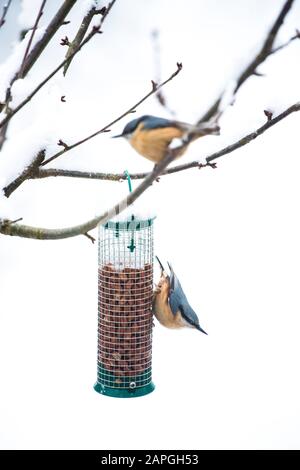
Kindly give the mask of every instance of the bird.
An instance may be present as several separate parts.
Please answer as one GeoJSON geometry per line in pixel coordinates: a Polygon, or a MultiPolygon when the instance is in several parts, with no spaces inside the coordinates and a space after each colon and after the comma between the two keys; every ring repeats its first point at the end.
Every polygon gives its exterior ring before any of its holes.
{"type": "Polygon", "coordinates": [[[164,267],[158,257],[156,257],[161,269],[161,278],[154,292],[153,297],[152,309],[155,316],[160,323],[167,328],[176,329],[184,327],[188,327],[195,328],[203,333],[207,335],[200,325],[198,317],[190,305],[179,281],[172,267],[168,261],[170,276],[166,274],[164,267]]]}
{"type": "Polygon", "coordinates": [[[204,122],[197,125],[193,125],[178,121],[149,115],[144,115],[129,122],[124,128],[121,134],[113,136],[113,138],[118,138],[122,137],[128,140],[131,145],[139,154],[157,164],[161,161],[171,147],[170,146],[177,139],[181,139],[181,144],[178,148],[176,158],[184,154],[191,142],[203,136],[211,134],[214,135],[219,135],[220,129],[216,121],[204,122]]]}

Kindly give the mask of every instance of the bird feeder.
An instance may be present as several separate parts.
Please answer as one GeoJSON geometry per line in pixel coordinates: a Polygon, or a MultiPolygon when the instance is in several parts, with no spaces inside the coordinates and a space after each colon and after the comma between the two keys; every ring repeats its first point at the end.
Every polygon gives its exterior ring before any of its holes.
{"type": "Polygon", "coordinates": [[[145,395],[155,390],[152,381],[152,330],[153,320],[151,308],[152,304],[153,282],[153,219],[140,220],[131,215],[130,220],[117,222],[111,221],[99,227],[98,276],[98,361],[97,382],[94,387],[96,391],[104,395],[125,398],[145,395]]]}

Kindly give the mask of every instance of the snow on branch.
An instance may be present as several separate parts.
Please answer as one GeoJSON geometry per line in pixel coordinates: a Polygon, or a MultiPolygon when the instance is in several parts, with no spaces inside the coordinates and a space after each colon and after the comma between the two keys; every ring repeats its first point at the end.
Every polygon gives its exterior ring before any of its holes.
{"type": "MultiPolygon", "coordinates": [[[[105,222],[121,212],[135,201],[161,175],[167,175],[193,168],[216,167],[215,160],[236,150],[248,144],[278,123],[293,113],[300,111],[300,102],[297,102],[275,117],[270,112],[265,111],[267,120],[264,125],[233,143],[209,155],[204,159],[169,168],[166,167],[175,159],[182,148],[170,149],[161,162],[149,173],[135,173],[130,175],[132,179],[143,180],[135,190],[113,207],[102,214],[79,225],[64,228],[50,229],[23,225],[17,220],[0,219],[0,234],[37,239],[60,239],[83,235],[88,236],[88,231],[105,222]]],[[[122,181],[126,179],[124,174],[88,172],[42,168],[48,163],[69,151],[83,144],[97,135],[109,131],[111,126],[128,114],[135,112],[136,108],[149,97],[157,92],[180,72],[182,64],[178,63],[176,71],[166,80],[159,84],[153,81],[151,91],[126,111],[101,129],[72,144],[65,143],[62,139],[58,140],[62,149],[44,161],[45,151],[42,146],[37,149],[35,158],[19,175],[4,188],[4,196],[9,197],[25,180],[55,176],[74,177],[115,181],[122,181]]],[[[295,0],[286,0],[281,10],[261,47],[259,52],[241,72],[234,83],[220,96],[203,117],[198,121],[209,120],[220,116],[232,100],[240,87],[250,76],[259,74],[258,67],[271,55],[282,49],[300,37],[299,31],[285,43],[275,48],[274,45],[278,32],[295,0]]],[[[98,11],[94,2],[90,3],[79,29],[71,43],[67,37],[63,39],[62,44],[68,46],[67,57],[14,109],[9,109],[9,113],[0,123],[0,128],[5,130],[11,118],[31,100],[46,83],[62,68],[66,71],[72,59],[96,34],[101,33],[101,27],[116,0],[112,0],[108,6],[98,11]],[[103,15],[98,25],[92,27],[91,31],[86,35],[87,30],[96,12],[103,15]]],[[[41,40],[36,43],[31,52],[29,52],[30,46],[25,54],[21,71],[23,77],[28,71],[28,62],[32,66],[48,43],[41,43],[43,36],[41,40]]],[[[71,9],[75,2],[65,1],[50,24],[53,28],[53,22],[63,7],[71,9]]],[[[40,12],[46,2],[42,1],[40,12]]],[[[40,17],[38,13],[36,26],[40,17]]]]}
{"type": "MultiPolygon", "coordinates": [[[[184,164],[175,166],[167,169],[162,172],[161,175],[167,175],[194,168],[202,168],[208,166],[212,166],[210,163],[215,160],[240,148],[254,140],[276,124],[291,114],[300,110],[300,102],[291,106],[274,118],[268,118],[266,123],[262,126],[254,131],[241,138],[232,144],[225,147],[201,159],[184,164]],[[206,160],[206,164],[200,163],[206,160]]],[[[67,177],[84,178],[104,180],[115,181],[122,181],[127,179],[127,175],[123,173],[109,173],[87,172],[74,170],[54,169],[56,168],[46,169],[41,168],[36,170],[32,177],[35,178],[58,177],[58,176],[67,177]]],[[[131,179],[136,180],[142,179],[148,176],[149,172],[134,173],[130,174],[131,179]]]]}
{"type": "Polygon", "coordinates": [[[6,219],[0,219],[0,233],[6,235],[17,236],[25,238],[41,239],[46,240],[54,240],[73,237],[80,235],[85,235],[99,224],[103,224],[115,216],[121,213],[144,193],[160,175],[164,170],[177,156],[177,149],[169,150],[169,151],[161,161],[154,167],[152,171],[140,184],[136,189],[106,212],[87,221],[82,224],[66,228],[50,229],[38,227],[34,227],[16,223],[6,219]]]}
{"type": "Polygon", "coordinates": [[[27,45],[23,59],[21,64],[20,69],[17,75],[18,77],[23,78],[24,76],[24,69],[26,61],[27,58],[32,44],[33,39],[37,29],[38,25],[40,19],[43,14],[43,11],[47,0],[42,0],[41,6],[40,7],[31,33],[30,38],[27,45]]]}
{"type": "MultiPolygon", "coordinates": [[[[81,43],[94,16],[98,14],[104,15],[107,9],[104,7],[99,10],[97,10],[96,6],[92,6],[90,10],[85,15],[77,32],[73,41],[68,44],[68,50],[66,56],[67,59],[71,56],[72,52],[76,50],[81,43]]],[[[65,75],[67,71],[74,56],[69,59],[64,66],[63,73],[65,75]]]]}
{"type": "MultiPolygon", "coordinates": [[[[236,80],[236,84],[233,93],[233,97],[242,85],[253,75],[258,75],[259,77],[258,67],[271,55],[290,44],[293,40],[299,38],[299,32],[297,31],[295,36],[292,37],[288,42],[283,45],[273,49],[273,47],[279,31],[295,0],[286,0],[280,12],[268,33],[259,51],[256,55],[239,75],[236,80]]],[[[220,112],[220,105],[222,102],[223,92],[219,98],[215,101],[204,115],[198,120],[197,124],[209,120],[220,112]]]]}
{"type": "Polygon", "coordinates": [[[40,166],[43,166],[76,147],[86,142],[96,136],[102,133],[108,132],[110,127],[127,115],[135,112],[136,108],[140,105],[147,99],[176,77],[182,69],[182,64],[177,63],[177,69],[162,83],[154,87],[142,98],[127,110],[101,129],[81,140],[71,145],[68,145],[60,139],[58,143],[59,146],[64,147],[61,151],[44,161],[45,150],[40,151],[37,156],[29,166],[29,167],[22,172],[19,176],[3,189],[5,196],[8,197],[27,179],[34,178],[40,166]],[[40,154],[44,155],[42,159],[38,158],[40,154]]]}
{"type": "MultiPolygon", "coordinates": [[[[55,240],[59,239],[68,238],[80,235],[85,235],[99,224],[103,224],[116,215],[121,213],[144,193],[161,174],[168,174],[194,167],[202,168],[204,166],[212,166],[210,162],[232,152],[249,143],[292,113],[300,111],[300,102],[286,109],[283,113],[272,119],[270,119],[262,126],[255,131],[249,134],[238,141],[219,151],[211,155],[206,158],[207,165],[196,162],[172,168],[166,170],[167,167],[176,157],[181,148],[170,150],[163,159],[163,160],[156,165],[150,173],[139,175],[143,180],[135,190],[110,209],[102,214],[87,221],[82,224],[65,228],[53,229],[34,227],[16,223],[6,219],[0,219],[0,233],[5,235],[16,236],[26,238],[55,240]]],[[[135,175],[131,175],[132,178],[138,179],[135,175]]],[[[46,172],[52,170],[42,170],[46,172]]]]}
{"type": "MultiPolygon", "coordinates": [[[[101,31],[102,24],[116,1],[117,0],[112,0],[103,15],[98,25],[94,26],[92,30],[77,48],[50,73],[18,106],[10,111],[8,115],[0,122],[0,129],[7,125],[7,124],[26,104],[30,102],[33,97],[38,93],[51,78],[57,74],[57,72],[63,68],[67,62],[73,58],[93,37],[101,31]]],[[[36,54],[35,52],[33,56],[33,54],[34,49],[31,54],[29,54],[25,64],[23,74],[27,71],[28,66],[28,62],[31,63],[36,54]]],[[[40,49],[39,55],[42,51],[40,49]]]]}
{"type": "Polygon", "coordinates": [[[105,132],[109,132],[110,130],[109,128],[116,123],[129,114],[135,112],[137,107],[139,106],[152,95],[156,93],[164,86],[174,78],[175,78],[182,68],[182,64],[177,62],[177,67],[176,71],[172,73],[170,77],[160,84],[155,83],[155,87],[152,80],[152,87],[151,91],[146,94],[145,96],[123,113],[108,124],[99,130],[81,140],[74,143],[70,145],[66,145],[59,144],[64,147],[64,149],[50,157],[43,162],[41,166],[44,166],[60,156],[80,145],[88,141],[98,135],[105,132]]]}

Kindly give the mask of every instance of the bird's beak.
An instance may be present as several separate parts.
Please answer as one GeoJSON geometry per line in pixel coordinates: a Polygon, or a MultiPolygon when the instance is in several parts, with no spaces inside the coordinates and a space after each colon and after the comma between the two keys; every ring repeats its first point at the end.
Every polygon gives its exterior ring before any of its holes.
{"type": "Polygon", "coordinates": [[[121,135],[115,135],[110,138],[117,138],[124,137],[123,134],[119,134],[121,135]]]}
{"type": "Polygon", "coordinates": [[[157,255],[156,258],[160,266],[162,274],[164,271],[165,271],[163,266],[159,258],[158,257],[157,255]]]}

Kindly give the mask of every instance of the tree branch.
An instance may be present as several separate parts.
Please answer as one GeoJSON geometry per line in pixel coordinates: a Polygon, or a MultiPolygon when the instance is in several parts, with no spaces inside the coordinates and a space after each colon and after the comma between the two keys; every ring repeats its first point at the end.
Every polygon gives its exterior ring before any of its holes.
{"type": "Polygon", "coordinates": [[[296,32],[289,40],[275,48],[276,49],[272,49],[271,54],[277,53],[279,51],[287,47],[292,42],[297,39],[300,39],[300,31],[298,30],[296,30],[296,32]]]}
{"type": "MultiPolygon", "coordinates": [[[[99,224],[106,223],[108,220],[122,212],[125,208],[129,206],[156,180],[162,174],[168,174],[180,171],[197,166],[198,168],[206,165],[195,162],[171,168],[165,171],[168,165],[176,158],[177,154],[182,149],[178,148],[169,151],[162,161],[158,163],[137,188],[124,199],[107,211],[102,214],[79,225],[61,229],[51,229],[35,227],[19,224],[12,223],[12,221],[5,219],[0,219],[0,233],[6,235],[17,236],[25,238],[42,239],[46,239],[50,240],[68,238],[84,234],[95,228],[99,224]]],[[[292,113],[300,110],[300,101],[289,108],[272,120],[268,120],[265,124],[255,131],[241,139],[235,143],[213,154],[209,155],[206,159],[208,164],[212,161],[241,147],[249,143],[267,130],[292,113]]]]}
{"type": "MultiPolygon", "coordinates": [[[[76,2],[76,0],[65,0],[63,4],[54,17],[47,28],[42,38],[37,43],[29,54],[27,54],[33,39],[37,26],[39,20],[43,12],[45,1],[43,1],[35,22],[32,33],[27,46],[24,58],[20,67],[11,80],[8,88],[6,92],[5,104],[6,108],[6,116],[0,124],[1,131],[0,132],[0,151],[5,141],[9,120],[17,113],[16,108],[13,112],[8,106],[11,99],[11,89],[13,84],[17,79],[25,77],[53,36],[62,23],[64,19],[76,2]]],[[[20,110],[23,106],[19,106],[20,110]]]]}
{"type": "MultiPolygon", "coordinates": [[[[86,38],[70,56],[66,59],[61,62],[39,85],[14,109],[10,111],[9,115],[4,118],[0,123],[0,128],[4,127],[10,120],[16,114],[29,102],[48,81],[71,59],[82,49],[82,47],[86,45],[95,35],[99,33],[101,27],[106,17],[114,4],[117,0],[112,0],[106,10],[98,26],[95,26],[86,38]]],[[[26,67],[26,63],[29,61],[31,54],[30,54],[27,59],[23,73],[25,73],[26,67]]]]}
{"type": "Polygon", "coordinates": [[[43,11],[47,0],[42,0],[42,2],[35,21],[30,38],[27,45],[23,59],[18,74],[19,79],[24,77],[24,68],[27,57],[33,40],[35,33],[37,29],[38,25],[40,19],[43,14],[43,11]]]}
{"type": "Polygon", "coordinates": [[[46,30],[43,36],[34,47],[28,56],[24,64],[23,69],[22,77],[24,77],[28,72],[34,64],[40,55],[46,47],[56,32],[62,24],[67,15],[76,3],[76,0],[65,0],[60,8],[51,21],[46,30]]]}
{"type": "Polygon", "coordinates": [[[16,236],[27,238],[49,240],[54,240],[68,238],[84,234],[95,228],[99,224],[103,224],[116,215],[120,214],[122,212],[129,206],[158,178],[161,173],[177,155],[175,148],[174,150],[169,151],[163,159],[154,167],[152,171],[140,184],[136,189],[114,206],[102,214],[79,225],[61,229],[51,229],[29,226],[21,224],[12,224],[8,219],[0,219],[0,233],[5,235],[16,236]]]}
{"type": "MultiPolygon", "coordinates": [[[[78,31],[75,36],[74,40],[70,43],[66,56],[66,58],[69,58],[73,51],[79,46],[83,39],[92,20],[94,16],[98,13],[96,9],[96,7],[92,7],[89,11],[85,16],[82,21],[78,31]]],[[[63,70],[63,74],[65,75],[71,63],[72,59],[72,57],[65,65],[63,70]]],[[[103,10],[103,13],[105,13],[105,10],[103,10]]]]}
{"type": "MultiPolygon", "coordinates": [[[[111,173],[95,172],[72,170],[68,170],[51,168],[49,169],[38,168],[35,172],[31,177],[33,179],[38,179],[50,177],[67,177],[80,178],[101,180],[118,181],[125,181],[128,177],[123,173],[111,173]]],[[[133,179],[143,179],[150,173],[148,172],[144,173],[138,173],[129,176],[133,179]]]]}
{"type": "Polygon", "coordinates": [[[6,3],[3,7],[2,14],[0,20],[0,28],[4,25],[6,20],[6,16],[7,14],[12,1],[13,0],[8,0],[7,5],[6,3]]]}
{"type": "Polygon", "coordinates": [[[109,131],[110,127],[119,121],[124,117],[129,114],[135,112],[135,109],[152,95],[162,88],[165,85],[178,75],[182,68],[182,64],[177,62],[177,69],[170,77],[160,84],[153,87],[151,91],[145,95],[145,96],[132,106],[126,111],[101,129],[88,136],[81,140],[76,142],[72,145],[64,146],[64,149],[58,152],[51,157],[46,160],[41,165],[44,166],[60,156],[80,145],[81,145],[89,140],[102,133],[109,131]]]}
{"type": "Polygon", "coordinates": [[[25,168],[23,172],[13,181],[7,186],[3,189],[5,196],[8,197],[27,179],[31,178],[34,174],[36,170],[40,165],[44,159],[45,155],[45,150],[41,150],[29,165],[29,166],[25,168]]]}
{"type": "MultiPolygon", "coordinates": [[[[300,102],[299,102],[286,109],[286,110],[274,118],[270,119],[261,127],[243,137],[234,143],[218,151],[211,154],[206,157],[206,162],[209,163],[244,146],[254,140],[276,124],[291,114],[300,110],[300,102]]],[[[53,169],[40,169],[42,168],[36,170],[32,177],[35,178],[58,177],[56,176],[94,179],[114,181],[122,181],[127,179],[127,176],[123,173],[110,173],[86,172],[73,170],[53,169]]],[[[169,168],[161,172],[161,176],[168,175],[194,168],[202,168],[209,165],[202,164],[198,161],[194,161],[169,168]]],[[[143,179],[151,173],[146,172],[130,174],[131,179],[136,180],[143,179]]]]}
{"type": "MultiPolygon", "coordinates": [[[[125,116],[132,112],[142,103],[150,96],[174,78],[180,72],[182,68],[182,64],[177,64],[177,69],[171,76],[158,86],[146,95],[130,108],[120,116],[95,133],[89,136],[82,140],[77,142],[70,146],[66,144],[61,140],[59,141],[59,145],[63,146],[63,150],[54,155],[47,160],[42,159],[37,166],[35,163],[34,167],[30,166],[30,171],[24,170],[24,172],[9,184],[4,190],[6,197],[9,197],[12,193],[15,190],[27,179],[36,178],[39,170],[39,166],[43,166],[61,155],[74,148],[80,145],[99,134],[107,131],[109,127],[110,127],[121,119],[125,116]]],[[[45,155],[45,148],[43,151],[44,153],[45,155]]]]}
{"type": "MultiPolygon", "coordinates": [[[[279,50],[278,48],[273,51],[273,46],[278,33],[283,23],[285,18],[290,10],[295,0],[286,0],[280,12],[273,25],[268,33],[266,38],[260,50],[256,56],[251,61],[242,72],[237,79],[237,82],[234,90],[234,94],[236,94],[238,90],[245,82],[248,78],[254,74],[259,66],[271,55],[279,50]]],[[[220,104],[224,93],[222,93],[205,114],[198,120],[198,124],[204,121],[208,121],[209,120],[218,113],[220,104]]]]}

